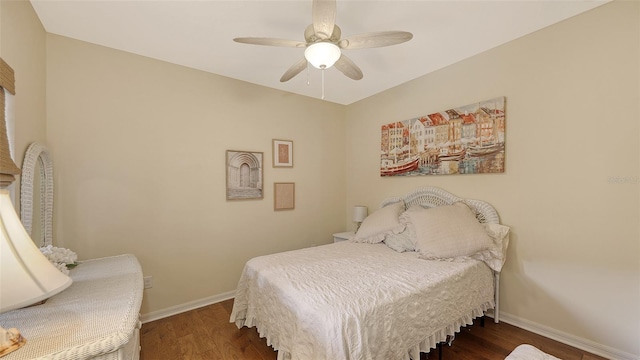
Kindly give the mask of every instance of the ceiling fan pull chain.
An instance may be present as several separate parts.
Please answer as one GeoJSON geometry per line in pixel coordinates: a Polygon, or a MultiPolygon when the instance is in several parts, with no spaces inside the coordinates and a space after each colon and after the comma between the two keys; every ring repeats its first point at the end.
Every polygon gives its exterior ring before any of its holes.
{"type": "Polygon", "coordinates": [[[311,85],[310,84],[310,64],[311,63],[307,62],[307,86],[311,85]]]}
{"type": "Polygon", "coordinates": [[[322,87],[321,85],[322,91],[322,95],[321,99],[324,100],[325,98],[325,78],[324,74],[325,72],[325,68],[321,69],[321,77],[322,87]]]}

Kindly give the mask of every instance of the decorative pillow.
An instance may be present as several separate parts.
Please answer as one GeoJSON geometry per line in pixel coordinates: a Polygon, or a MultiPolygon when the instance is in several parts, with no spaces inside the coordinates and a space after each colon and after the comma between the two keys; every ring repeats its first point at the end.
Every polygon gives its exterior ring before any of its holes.
{"type": "Polygon", "coordinates": [[[408,214],[410,212],[414,212],[423,211],[429,209],[421,206],[422,205],[413,205],[408,209],[400,215],[399,219],[402,224],[405,224],[406,227],[403,233],[407,235],[411,241],[415,250],[413,251],[417,250],[416,245],[417,241],[416,240],[415,226],[412,226],[410,218],[408,214]]]}
{"type": "Polygon", "coordinates": [[[405,231],[398,234],[390,234],[385,237],[384,242],[388,247],[398,252],[415,251],[415,246],[411,236],[405,228],[405,231]]]}
{"type": "Polygon", "coordinates": [[[478,222],[471,208],[462,202],[457,202],[453,204],[427,209],[417,209],[413,207],[404,213],[401,219],[415,234],[416,251],[420,253],[421,257],[428,259],[451,258],[471,255],[489,248],[493,243],[482,224],[478,222]]]}
{"type": "Polygon", "coordinates": [[[510,229],[508,226],[492,223],[490,224],[482,224],[493,243],[489,249],[479,252],[471,256],[471,258],[485,262],[492,269],[497,272],[500,272],[506,260],[506,253],[509,242],[509,235],[510,229]]]}
{"type": "Polygon", "coordinates": [[[378,243],[384,240],[387,235],[400,233],[405,229],[405,225],[400,223],[399,218],[400,213],[403,211],[405,206],[403,200],[386,206],[376,211],[365,219],[353,238],[353,242],[370,243],[378,243]]]}

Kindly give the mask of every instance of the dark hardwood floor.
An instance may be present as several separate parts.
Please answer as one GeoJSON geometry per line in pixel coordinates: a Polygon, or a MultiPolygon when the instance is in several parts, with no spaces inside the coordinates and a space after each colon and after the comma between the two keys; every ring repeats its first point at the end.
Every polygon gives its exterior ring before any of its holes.
{"type": "MultiPolygon", "coordinates": [[[[141,331],[141,360],[228,360],[232,359],[261,360],[275,360],[278,354],[259,337],[255,328],[245,328],[239,329],[229,321],[233,300],[229,300],[159,320],[143,324],[141,331]]],[[[492,319],[487,318],[484,328],[477,324],[464,328],[457,334],[452,346],[443,345],[443,360],[503,360],[518,344],[527,343],[564,360],[607,360],[601,357],[596,356],[502,322],[498,324],[493,323],[492,319]]],[[[438,359],[437,350],[432,350],[429,359],[438,359]]]]}

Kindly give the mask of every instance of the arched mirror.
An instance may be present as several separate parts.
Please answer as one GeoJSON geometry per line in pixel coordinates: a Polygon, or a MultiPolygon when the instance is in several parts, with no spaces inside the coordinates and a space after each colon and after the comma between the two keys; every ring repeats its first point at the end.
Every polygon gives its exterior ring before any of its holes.
{"type": "Polygon", "coordinates": [[[21,219],[24,227],[32,238],[36,245],[41,247],[53,244],[52,243],[53,195],[53,164],[48,150],[43,144],[33,143],[27,149],[24,159],[22,169],[20,195],[21,193],[21,219]],[[40,225],[34,228],[33,223],[40,225]]]}

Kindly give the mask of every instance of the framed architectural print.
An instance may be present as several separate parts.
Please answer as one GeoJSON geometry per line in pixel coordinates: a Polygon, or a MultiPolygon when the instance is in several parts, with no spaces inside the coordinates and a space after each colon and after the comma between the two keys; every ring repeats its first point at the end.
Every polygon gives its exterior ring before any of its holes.
{"type": "Polygon", "coordinates": [[[295,206],[295,183],[291,182],[285,183],[274,183],[274,210],[293,210],[295,206]]]}
{"type": "Polygon", "coordinates": [[[273,139],[273,167],[293,167],[293,141],[287,140],[283,140],[273,139]]]}
{"type": "Polygon", "coordinates": [[[226,196],[227,200],[257,199],[263,199],[263,152],[258,152],[226,150],[226,196]]]}

